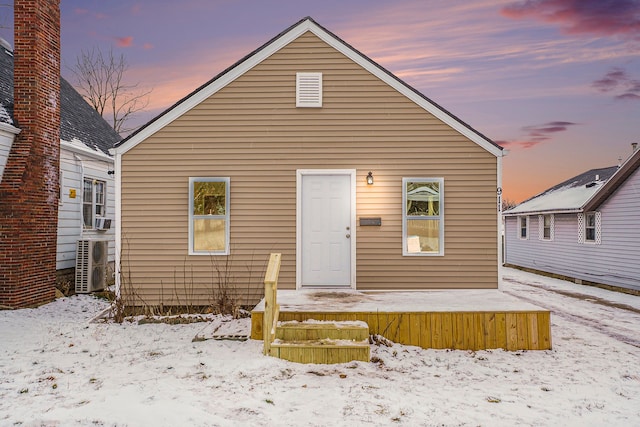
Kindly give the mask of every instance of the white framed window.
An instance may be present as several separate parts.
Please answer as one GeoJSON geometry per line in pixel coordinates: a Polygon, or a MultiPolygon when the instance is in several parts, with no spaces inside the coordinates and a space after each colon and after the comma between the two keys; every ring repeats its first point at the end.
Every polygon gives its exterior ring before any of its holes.
{"type": "Polygon", "coordinates": [[[518,219],[518,233],[519,239],[523,240],[527,240],[529,237],[529,217],[527,216],[519,216],[518,219]]]}
{"type": "Polygon", "coordinates": [[[189,177],[189,255],[209,255],[216,254],[225,255],[229,254],[229,237],[230,233],[229,222],[230,214],[229,209],[230,177],[189,177]]]}
{"type": "Polygon", "coordinates": [[[595,212],[589,212],[585,214],[585,231],[584,238],[585,242],[590,242],[595,243],[596,239],[596,217],[595,212]]]}
{"type": "Polygon", "coordinates": [[[403,256],[439,256],[444,255],[444,178],[403,178],[403,256]]]}
{"type": "Polygon", "coordinates": [[[544,215],[539,215],[538,217],[539,223],[538,221],[539,227],[539,237],[538,235],[539,240],[546,240],[550,241],[554,240],[554,232],[555,218],[553,214],[546,214],[544,215]]]}
{"type": "Polygon", "coordinates": [[[602,219],[601,212],[597,211],[593,212],[589,212],[578,214],[579,239],[579,243],[596,244],[601,244],[601,225],[602,219]]]}
{"type": "Polygon", "coordinates": [[[323,98],[322,97],[322,72],[298,72],[296,75],[296,107],[322,107],[323,98]]]}
{"type": "Polygon", "coordinates": [[[83,183],[82,213],[83,219],[83,229],[91,229],[95,228],[96,218],[104,218],[106,214],[106,181],[85,177],[83,183]]]}
{"type": "Polygon", "coordinates": [[[601,244],[602,230],[601,232],[602,214],[598,211],[592,212],[580,213],[577,215],[578,223],[578,243],[583,244],[601,244]]]}

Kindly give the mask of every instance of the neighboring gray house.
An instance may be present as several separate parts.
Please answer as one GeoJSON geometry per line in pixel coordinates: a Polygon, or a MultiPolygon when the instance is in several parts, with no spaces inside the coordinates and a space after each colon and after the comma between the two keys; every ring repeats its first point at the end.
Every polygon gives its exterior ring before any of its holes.
{"type": "MultiPolygon", "coordinates": [[[[67,81],[61,78],[60,91],[60,144],[60,200],[58,210],[58,229],[56,267],[58,271],[75,268],[76,242],[80,239],[96,238],[109,240],[109,262],[114,260],[114,226],[106,230],[99,230],[103,219],[114,219],[115,212],[114,159],[108,152],[121,138],[111,127],[82,97],[67,81]]],[[[20,133],[20,124],[15,122],[13,116],[14,93],[13,52],[5,41],[1,39],[0,48],[0,183],[15,136],[20,133]]]]}
{"type": "Polygon", "coordinates": [[[634,146],[634,153],[621,166],[591,170],[559,184],[503,213],[505,224],[505,265],[525,268],[572,278],[579,282],[607,285],[640,292],[640,151],[634,146]]]}

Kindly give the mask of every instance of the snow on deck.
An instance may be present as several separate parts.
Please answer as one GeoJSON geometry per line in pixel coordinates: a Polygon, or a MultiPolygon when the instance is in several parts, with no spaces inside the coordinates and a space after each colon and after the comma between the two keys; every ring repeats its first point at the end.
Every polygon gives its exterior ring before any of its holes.
{"type": "MultiPolygon", "coordinates": [[[[277,301],[280,306],[280,312],[290,311],[303,312],[420,312],[474,312],[547,311],[542,308],[515,298],[496,289],[476,290],[463,289],[459,290],[394,291],[382,292],[340,290],[278,290],[277,301]]],[[[252,310],[258,312],[264,312],[264,299],[252,310]]]]}

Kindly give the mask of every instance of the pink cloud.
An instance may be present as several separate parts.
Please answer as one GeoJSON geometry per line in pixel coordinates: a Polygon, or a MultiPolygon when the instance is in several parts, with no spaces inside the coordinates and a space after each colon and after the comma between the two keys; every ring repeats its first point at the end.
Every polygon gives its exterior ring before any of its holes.
{"type": "Polygon", "coordinates": [[[625,71],[619,68],[613,68],[603,77],[593,82],[592,86],[602,92],[607,92],[612,90],[616,88],[620,83],[628,80],[628,77],[625,71]]]}
{"type": "Polygon", "coordinates": [[[619,95],[618,94],[615,98],[619,100],[640,100],[640,95],[635,93],[631,93],[630,92],[619,95]]]}
{"type": "Polygon", "coordinates": [[[524,149],[528,149],[533,147],[541,143],[543,141],[520,140],[509,140],[511,141],[504,140],[499,141],[495,141],[496,143],[504,148],[516,147],[520,147],[524,149]]]}
{"type": "Polygon", "coordinates": [[[73,12],[77,15],[81,15],[83,16],[90,15],[94,18],[99,19],[105,19],[109,16],[105,14],[100,12],[92,12],[88,9],[82,8],[75,8],[73,12]]]}
{"type": "Polygon", "coordinates": [[[526,0],[509,5],[500,10],[503,16],[513,19],[535,19],[559,25],[565,34],[585,34],[589,33],[603,36],[621,35],[636,39],[640,39],[640,14],[638,10],[638,2],[634,0],[526,0]]]}
{"type": "Polygon", "coordinates": [[[143,49],[147,50],[155,48],[154,47],[154,45],[150,43],[144,43],[143,45],[143,49]]]}
{"type": "Polygon", "coordinates": [[[552,133],[565,131],[568,127],[576,124],[577,123],[562,121],[553,121],[542,125],[526,126],[521,129],[530,133],[528,135],[540,138],[544,138],[548,139],[547,134],[552,133]]]}
{"type": "Polygon", "coordinates": [[[544,142],[552,139],[552,134],[566,131],[571,126],[577,125],[577,123],[565,121],[553,121],[540,125],[535,125],[525,126],[520,129],[526,133],[526,135],[523,139],[515,140],[509,140],[495,141],[503,147],[519,147],[525,149],[529,149],[544,142]]]}
{"type": "Polygon", "coordinates": [[[115,39],[118,47],[131,47],[133,43],[133,38],[132,36],[129,36],[125,37],[116,37],[115,39]]]}
{"type": "Polygon", "coordinates": [[[614,95],[614,99],[621,100],[640,100],[640,80],[632,79],[624,69],[614,67],[601,78],[596,80],[592,83],[592,87],[601,92],[608,92],[617,91],[618,93],[614,95]]]}

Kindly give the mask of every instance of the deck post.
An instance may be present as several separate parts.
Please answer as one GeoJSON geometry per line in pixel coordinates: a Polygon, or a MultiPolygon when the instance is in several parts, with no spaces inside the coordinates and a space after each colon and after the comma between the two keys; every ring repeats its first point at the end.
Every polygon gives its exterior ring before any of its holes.
{"type": "Polygon", "coordinates": [[[281,253],[271,253],[264,280],[265,288],[265,308],[263,316],[263,353],[267,356],[270,352],[270,347],[275,335],[275,329],[278,319],[279,311],[279,307],[277,303],[277,284],[281,262],[281,253]]]}

